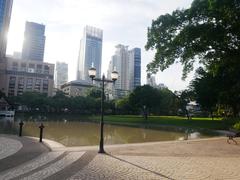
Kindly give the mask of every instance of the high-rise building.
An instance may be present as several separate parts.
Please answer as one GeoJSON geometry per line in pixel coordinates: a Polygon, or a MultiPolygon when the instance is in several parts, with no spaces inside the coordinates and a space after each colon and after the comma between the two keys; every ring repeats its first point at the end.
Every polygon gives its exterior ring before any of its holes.
{"type": "Polygon", "coordinates": [[[80,47],[78,60],[77,67],[77,75],[76,79],[79,80],[90,80],[88,73],[89,68],[91,68],[92,64],[93,64],[96,69],[97,72],[96,77],[100,77],[101,76],[101,72],[102,52],[102,45],[103,31],[100,29],[93,27],[87,26],[84,28],[84,32],[83,37],[80,42],[80,47]]]}
{"type": "Polygon", "coordinates": [[[141,86],[141,49],[139,48],[135,48],[129,51],[129,90],[134,90],[137,86],[141,86]]]}
{"type": "Polygon", "coordinates": [[[6,55],[7,37],[11,15],[12,7],[13,0],[0,0],[0,58],[5,56],[6,55]]]}
{"type": "Polygon", "coordinates": [[[60,86],[67,82],[68,82],[68,64],[67,64],[63,62],[56,62],[55,69],[55,87],[59,89],[60,89],[60,86]]]}
{"type": "Polygon", "coordinates": [[[43,61],[44,56],[45,42],[45,25],[40,24],[32,22],[26,22],[25,27],[24,37],[24,41],[22,51],[22,59],[37,61],[43,61]]]}
{"type": "MultiPolygon", "coordinates": [[[[115,89],[129,90],[129,61],[128,46],[125,46],[120,44],[116,46],[116,49],[115,54],[112,58],[113,63],[115,60],[115,64],[116,70],[119,74],[119,78],[118,79],[115,83],[115,89]]],[[[111,72],[113,70],[112,68],[111,72]]]]}
{"type": "Polygon", "coordinates": [[[110,90],[115,91],[113,96],[117,97],[121,97],[129,93],[129,91],[135,90],[134,89],[134,88],[141,85],[141,49],[139,48],[135,48],[131,50],[128,50],[128,46],[125,46],[120,44],[116,46],[116,48],[115,55],[113,55],[108,68],[108,78],[110,78],[111,73],[114,69],[115,70],[119,73],[119,77],[114,86],[110,85],[108,86],[110,90]]]}

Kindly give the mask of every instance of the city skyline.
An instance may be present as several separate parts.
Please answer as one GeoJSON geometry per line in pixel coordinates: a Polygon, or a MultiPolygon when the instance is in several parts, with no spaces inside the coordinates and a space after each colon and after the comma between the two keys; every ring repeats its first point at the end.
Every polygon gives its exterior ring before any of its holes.
{"type": "MultiPolygon", "coordinates": [[[[46,25],[46,44],[44,61],[54,63],[57,61],[62,61],[69,64],[69,80],[74,80],[76,76],[76,67],[79,49],[79,42],[85,25],[89,25],[103,29],[104,34],[103,41],[102,72],[106,73],[109,62],[117,44],[125,44],[132,48],[137,47],[142,48],[142,69],[141,73],[142,79],[142,84],[146,84],[146,65],[153,59],[153,52],[146,52],[144,48],[147,36],[147,27],[151,26],[151,21],[162,14],[169,13],[177,8],[188,8],[193,0],[185,0],[178,2],[173,0],[165,1],[150,1],[146,2],[141,0],[137,1],[112,1],[104,0],[100,2],[95,0],[87,1],[81,1],[71,0],[67,1],[55,0],[50,2],[45,0],[41,1],[37,1],[33,4],[30,0],[15,0],[13,6],[12,18],[10,28],[7,53],[12,55],[14,51],[21,51],[24,28],[25,21],[33,21],[38,23],[42,23],[46,25]]],[[[179,90],[185,88],[190,78],[185,82],[181,81],[181,65],[175,65],[162,73],[158,73],[156,77],[157,82],[166,84],[172,90],[179,90]]]]}

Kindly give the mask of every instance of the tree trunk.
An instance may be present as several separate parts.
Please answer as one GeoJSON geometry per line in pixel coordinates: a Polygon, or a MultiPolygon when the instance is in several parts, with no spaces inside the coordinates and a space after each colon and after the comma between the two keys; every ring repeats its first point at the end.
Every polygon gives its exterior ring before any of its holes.
{"type": "Polygon", "coordinates": [[[190,118],[188,110],[186,108],[185,112],[186,110],[186,114],[189,121],[190,119],[190,118]]]}
{"type": "Polygon", "coordinates": [[[233,116],[236,117],[238,116],[238,109],[236,105],[234,105],[232,106],[233,112],[233,116]]]}
{"type": "Polygon", "coordinates": [[[214,120],[213,113],[213,111],[211,109],[210,112],[212,120],[214,120]]]}

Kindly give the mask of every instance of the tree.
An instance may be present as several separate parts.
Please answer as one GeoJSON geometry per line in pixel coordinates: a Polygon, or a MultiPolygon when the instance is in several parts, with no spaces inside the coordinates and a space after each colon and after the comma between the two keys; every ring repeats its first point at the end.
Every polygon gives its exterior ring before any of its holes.
{"type": "Polygon", "coordinates": [[[157,109],[156,114],[163,115],[173,115],[177,114],[178,107],[177,106],[177,96],[171,91],[167,88],[160,88],[162,89],[158,89],[160,97],[160,101],[158,106],[156,107],[157,109]]]}
{"type": "Polygon", "coordinates": [[[92,88],[87,92],[87,96],[90,97],[97,98],[101,98],[101,90],[98,88],[92,88]]]}
{"type": "Polygon", "coordinates": [[[195,94],[194,93],[197,102],[200,104],[203,109],[208,111],[213,119],[213,111],[218,101],[219,90],[218,86],[218,82],[217,82],[215,77],[210,73],[208,73],[201,68],[200,67],[197,71],[197,77],[193,80],[192,81],[190,87],[195,94]]]}
{"type": "Polygon", "coordinates": [[[54,111],[59,112],[60,112],[66,109],[67,107],[68,109],[69,103],[69,97],[66,96],[64,92],[60,91],[57,91],[55,96],[52,97],[50,101],[50,105],[53,109],[54,107],[54,111]]]}
{"type": "Polygon", "coordinates": [[[5,97],[6,97],[4,91],[3,93],[0,89],[0,98],[5,97]]]}
{"type": "Polygon", "coordinates": [[[142,109],[142,110],[144,114],[145,119],[147,119],[148,113],[149,112],[151,112],[152,108],[160,103],[160,96],[158,90],[148,85],[143,85],[145,86],[140,86],[134,89],[134,91],[130,94],[129,98],[129,102],[132,106],[137,108],[142,109]]]}
{"type": "Polygon", "coordinates": [[[193,100],[193,92],[189,90],[182,90],[184,91],[176,92],[177,97],[178,95],[179,101],[179,106],[182,111],[183,112],[185,113],[188,119],[189,120],[190,120],[190,116],[188,111],[186,107],[189,102],[193,100]]]}
{"type": "Polygon", "coordinates": [[[193,70],[193,65],[196,60],[206,66],[217,64],[222,61],[228,61],[229,57],[239,63],[240,55],[239,49],[240,47],[240,1],[238,0],[194,0],[190,8],[181,10],[176,10],[171,14],[162,15],[155,20],[153,20],[151,28],[148,28],[148,40],[145,47],[147,50],[152,49],[156,49],[156,53],[153,61],[147,65],[148,71],[155,73],[160,69],[162,71],[179,60],[183,66],[183,77],[184,79],[189,71],[193,70]]]}
{"type": "Polygon", "coordinates": [[[131,105],[129,101],[129,97],[127,96],[124,97],[120,99],[116,100],[116,107],[119,113],[122,114],[129,114],[136,113],[136,111],[132,105],[131,105]]]}
{"type": "Polygon", "coordinates": [[[176,10],[171,14],[162,15],[157,19],[152,22],[151,28],[148,28],[148,40],[145,47],[147,50],[152,49],[156,49],[156,53],[153,61],[147,65],[148,71],[154,73],[156,73],[159,69],[163,71],[165,69],[176,62],[180,62],[183,66],[183,78],[186,78],[187,74],[192,70],[194,62],[199,62],[205,69],[208,74],[214,78],[216,83],[214,87],[218,89],[218,100],[220,103],[231,107],[233,112],[234,116],[238,116],[240,109],[240,99],[239,95],[240,89],[240,74],[239,70],[240,66],[240,30],[240,0],[194,0],[190,8],[181,10],[176,10]]]}

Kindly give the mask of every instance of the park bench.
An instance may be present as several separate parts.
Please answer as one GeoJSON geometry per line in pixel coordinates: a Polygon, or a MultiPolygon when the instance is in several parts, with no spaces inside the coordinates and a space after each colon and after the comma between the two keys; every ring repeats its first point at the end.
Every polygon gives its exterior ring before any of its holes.
{"type": "Polygon", "coordinates": [[[232,140],[236,145],[237,143],[237,141],[233,139],[235,138],[238,137],[240,137],[240,131],[233,129],[229,129],[229,133],[227,135],[228,138],[227,141],[230,145],[230,142],[228,141],[232,140]]]}

